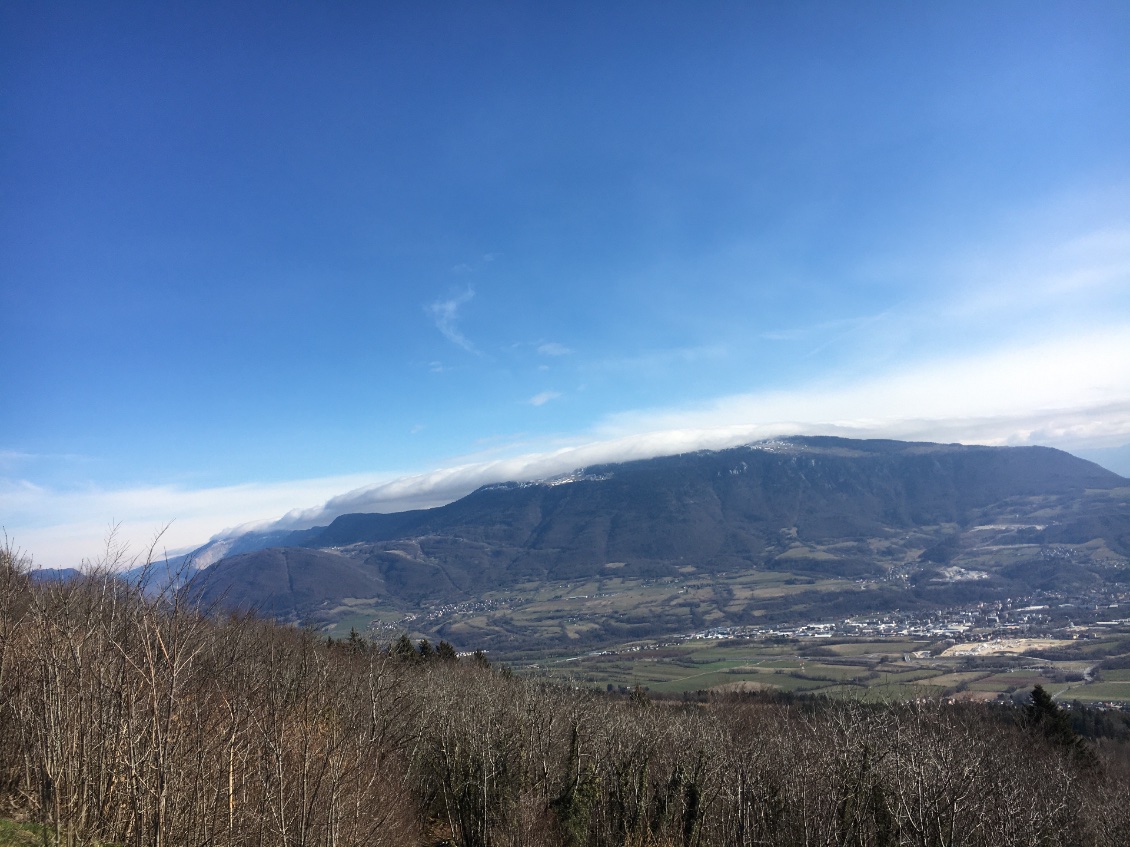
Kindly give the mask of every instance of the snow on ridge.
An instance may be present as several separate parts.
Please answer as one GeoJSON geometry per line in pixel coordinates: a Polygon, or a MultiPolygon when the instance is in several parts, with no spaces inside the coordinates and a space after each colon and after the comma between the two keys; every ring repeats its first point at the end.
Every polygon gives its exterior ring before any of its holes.
{"type": "Polygon", "coordinates": [[[526,481],[510,481],[486,485],[479,490],[512,490],[539,486],[552,487],[577,482],[602,481],[612,478],[613,473],[604,473],[598,474],[586,473],[584,469],[579,469],[566,474],[526,481]]]}

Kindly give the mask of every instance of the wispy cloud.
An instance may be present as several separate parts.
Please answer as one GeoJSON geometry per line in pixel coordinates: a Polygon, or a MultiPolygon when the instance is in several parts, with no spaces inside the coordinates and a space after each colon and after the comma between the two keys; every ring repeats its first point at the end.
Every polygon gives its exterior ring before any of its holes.
{"type": "Polygon", "coordinates": [[[720,344],[678,347],[661,350],[651,350],[628,356],[610,357],[596,363],[595,367],[599,369],[618,372],[663,371],[674,366],[698,364],[705,361],[721,359],[727,355],[727,349],[720,344]]]}
{"type": "Polygon", "coordinates": [[[820,322],[808,325],[764,332],[759,337],[765,340],[785,342],[798,341],[807,341],[817,338],[822,340],[819,350],[889,317],[891,313],[889,309],[875,314],[820,322]]]}
{"type": "Polygon", "coordinates": [[[496,260],[499,254],[493,253],[486,253],[481,255],[477,261],[473,262],[462,262],[452,267],[452,272],[456,274],[464,274],[477,272],[496,260]]]}
{"type": "Polygon", "coordinates": [[[0,450],[0,467],[11,467],[16,465],[37,462],[68,462],[72,463],[93,461],[91,457],[72,453],[35,453],[18,450],[0,450]]]}
{"type": "Polygon", "coordinates": [[[0,450],[0,463],[12,463],[29,461],[38,458],[35,454],[13,450],[0,450]]]}
{"type": "Polygon", "coordinates": [[[573,351],[565,345],[555,342],[547,342],[538,346],[537,351],[540,355],[556,357],[571,355],[573,351]]]}
{"type": "Polygon", "coordinates": [[[1005,312],[1014,320],[1034,315],[1057,315],[1079,311],[1089,314],[1103,314],[1114,303],[1125,304],[1130,285],[1130,225],[1110,225],[1064,237],[1049,237],[1035,241],[1024,240],[1008,249],[978,252],[942,263],[939,271],[960,282],[945,303],[936,304],[947,318],[962,320],[1005,312]]]}
{"type": "MultiPolygon", "coordinates": [[[[976,420],[1013,421],[1063,411],[1109,409],[1130,400],[1130,324],[1096,329],[1087,337],[1070,336],[1005,347],[985,353],[907,363],[886,372],[855,379],[843,373],[791,389],[730,395],[696,406],[633,411],[608,417],[599,430],[609,436],[630,432],[739,425],[750,422],[794,421],[809,426],[831,424],[864,430],[879,427],[902,432],[905,421],[924,422],[917,430],[927,438],[933,426],[939,433],[952,431],[949,423],[976,420]]],[[[1117,414],[1104,417],[1114,437],[1130,436],[1130,418],[1117,414]]],[[[995,444],[1009,439],[999,432],[990,438],[995,444]]]]}
{"type": "Polygon", "coordinates": [[[474,290],[470,287],[460,294],[434,302],[427,307],[427,311],[434,321],[437,328],[449,341],[470,352],[478,352],[474,345],[465,337],[458,325],[460,309],[474,298],[474,290]]]}
{"type": "Polygon", "coordinates": [[[556,399],[562,396],[560,392],[549,390],[538,393],[527,401],[530,405],[537,406],[541,406],[552,400],[556,399]]]}

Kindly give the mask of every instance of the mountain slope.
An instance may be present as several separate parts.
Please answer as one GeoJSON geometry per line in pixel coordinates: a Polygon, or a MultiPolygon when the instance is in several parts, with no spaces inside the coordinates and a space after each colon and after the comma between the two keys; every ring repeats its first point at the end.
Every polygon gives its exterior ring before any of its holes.
{"type": "Polygon", "coordinates": [[[575,553],[605,544],[613,552],[667,556],[673,547],[699,553],[701,545],[718,541],[719,532],[752,525],[796,526],[800,537],[818,539],[870,532],[878,526],[966,521],[974,510],[1010,497],[1078,493],[1086,489],[1109,489],[1130,483],[1098,466],[1049,447],[998,448],[819,438],[798,439],[715,452],[703,452],[586,469],[567,483],[516,483],[488,486],[444,507],[389,515],[345,515],[306,540],[303,546],[326,547],[433,534],[455,535],[498,545],[544,549],[563,543],[575,553]],[[637,529],[649,537],[649,543],[636,536],[637,529]],[[693,529],[691,539],[682,530],[693,529]]]}
{"type": "Polygon", "coordinates": [[[925,585],[940,568],[966,553],[985,534],[963,541],[978,525],[998,526],[1021,515],[1048,513],[1026,527],[1012,527],[1010,544],[1020,550],[1053,543],[1097,543],[1115,555],[1130,556],[1130,532],[1124,500],[1102,494],[1130,486],[1130,481],[1061,451],[1042,447],[1002,448],[820,438],[798,438],[715,452],[704,452],[588,468],[557,481],[490,485],[444,507],[389,515],[345,515],[323,529],[303,532],[304,554],[291,547],[248,553],[220,561],[194,583],[200,597],[213,599],[226,590],[231,598],[298,619],[351,598],[379,598],[403,607],[470,601],[485,593],[524,584],[590,579],[614,571],[620,579],[669,579],[692,571],[705,574],[784,571],[802,578],[879,579],[896,572],[925,585]],[[284,582],[280,557],[318,571],[317,579],[284,582]]]}
{"type": "Polygon", "coordinates": [[[326,605],[336,605],[342,597],[375,597],[385,593],[384,583],[379,574],[355,560],[331,552],[298,548],[270,548],[262,551],[238,554],[198,574],[189,585],[190,594],[205,604],[219,603],[230,608],[249,611],[286,621],[298,621],[326,605]]]}

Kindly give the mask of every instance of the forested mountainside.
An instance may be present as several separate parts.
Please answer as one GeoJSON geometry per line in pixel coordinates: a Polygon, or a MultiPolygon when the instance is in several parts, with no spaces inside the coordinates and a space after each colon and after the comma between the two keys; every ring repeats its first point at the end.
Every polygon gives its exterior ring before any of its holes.
{"type": "MultiPolygon", "coordinates": [[[[367,598],[404,611],[474,600],[488,592],[519,591],[525,585],[615,577],[621,580],[678,580],[694,575],[718,579],[763,570],[803,579],[868,580],[876,585],[872,608],[940,601],[970,592],[939,572],[951,565],[987,575],[975,588],[986,595],[1027,592],[1029,579],[1049,581],[1041,551],[1053,545],[1074,545],[1081,551],[1048,583],[1091,584],[1112,578],[1109,568],[1130,559],[1130,481],[1090,463],[1049,447],[1002,448],[826,438],[795,438],[731,449],[586,468],[559,480],[490,485],[444,507],[402,513],[344,515],[326,527],[293,534],[288,545],[229,557],[200,573],[192,583],[195,596],[292,620],[328,621],[341,611],[343,602],[367,598]]],[[[724,608],[725,622],[742,623],[773,609],[752,598],[749,604],[724,608]]],[[[808,598],[809,604],[831,601],[832,595],[808,598]]],[[[459,641],[457,630],[434,632],[459,641]]]]}
{"type": "Polygon", "coordinates": [[[478,657],[457,658],[450,647],[406,642],[382,650],[357,637],[340,643],[250,616],[209,617],[171,595],[148,599],[137,586],[104,574],[36,584],[9,549],[0,555],[0,815],[41,822],[49,843],[181,845],[500,845],[599,845],[792,845],[815,844],[1117,847],[1130,831],[1130,783],[1125,746],[1110,739],[1083,741],[1068,726],[1063,712],[1038,692],[1027,709],[920,702],[894,706],[739,695],[691,702],[652,701],[641,691],[626,698],[514,676],[478,657]]]}

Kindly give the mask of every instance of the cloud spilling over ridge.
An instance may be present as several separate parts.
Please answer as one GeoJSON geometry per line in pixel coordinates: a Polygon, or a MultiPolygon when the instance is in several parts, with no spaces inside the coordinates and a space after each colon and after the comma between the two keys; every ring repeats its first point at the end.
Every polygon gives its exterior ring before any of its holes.
{"type": "Polygon", "coordinates": [[[849,383],[811,385],[793,390],[734,395],[695,408],[640,411],[610,416],[582,441],[511,457],[476,460],[351,491],[331,499],[319,507],[290,512],[279,521],[255,528],[301,528],[325,523],[344,513],[370,511],[387,512],[438,505],[465,495],[481,485],[508,480],[523,481],[550,477],[592,464],[648,458],[702,449],[721,449],[759,440],[798,434],[1009,445],[1045,444],[1067,448],[1117,446],[1130,440],[1130,327],[1117,327],[1080,339],[1061,339],[999,351],[993,355],[915,365],[883,376],[849,383]]]}
{"type": "Polygon", "coordinates": [[[1130,401],[1119,405],[1088,409],[1049,411],[1037,419],[1028,416],[939,421],[916,419],[882,422],[866,420],[816,424],[797,422],[725,426],[711,429],[682,429],[655,431],[520,456],[467,463],[356,489],[334,497],[317,507],[291,511],[278,521],[245,525],[218,534],[218,539],[254,530],[298,529],[324,524],[341,515],[356,512],[390,512],[438,506],[463,496],[483,485],[505,481],[527,481],[550,478],[582,467],[704,450],[718,450],[763,440],[799,434],[1006,445],[1043,444],[1076,439],[1091,444],[1096,436],[1105,441],[1130,439],[1130,401]],[[1113,414],[1120,416],[1124,422],[1116,427],[1096,424],[1094,418],[1113,414]]]}
{"type": "Polygon", "coordinates": [[[760,440],[797,434],[1009,445],[1043,444],[1068,449],[1119,447],[1130,441],[1130,325],[1095,330],[1084,338],[1060,338],[980,355],[905,365],[880,376],[814,383],[790,389],[732,395],[694,406],[630,411],[608,416],[586,432],[449,460],[426,472],[394,474],[387,471],[330,478],[188,490],[165,486],[109,491],[56,492],[18,480],[0,481],[0,513],[19,527],[22,515],[52,515],[52,525],[29,523],[16,540],[46,566],[69,566],[97,552],[111,517],[122,520],[125,537],[142,538],[174,516],[177,520],[164,540],[171,551],[191,549],[207,538],[228,538],[249,531],[298,529],[327,523],[349,512],[390,512],[441,505],[489,483],[550,478],[585,466],[707,449],[720,449],[760,440]],[[92,522],[89,516],[105,514],[105,522],[92,522]],[[320,504],[298,509],[289,508],[302,502],[320,504]]]}

